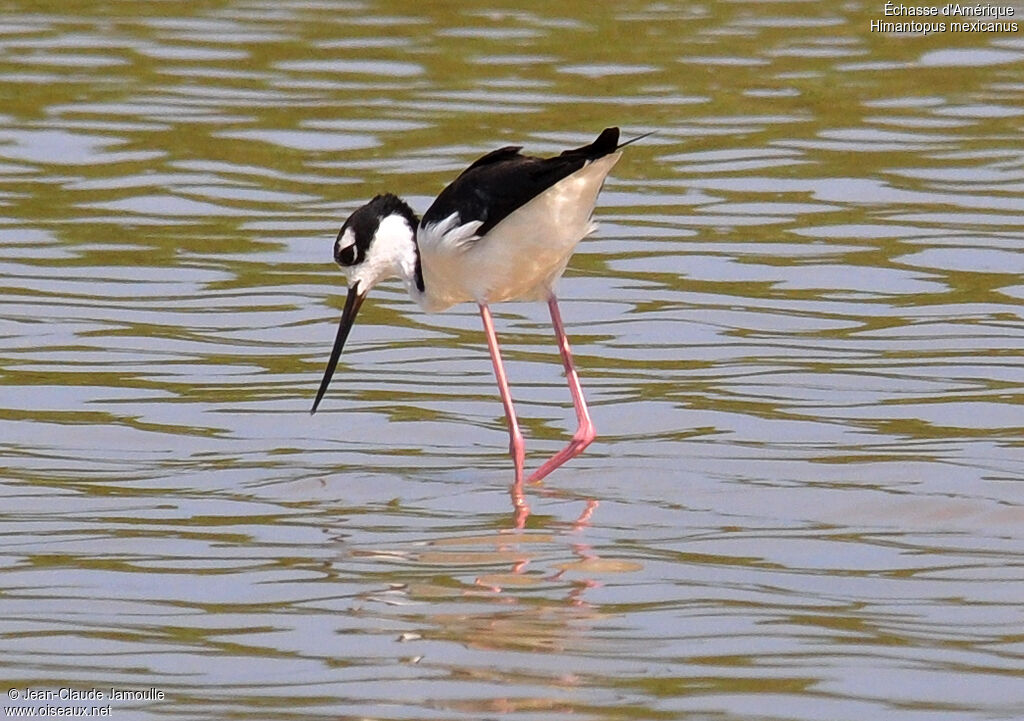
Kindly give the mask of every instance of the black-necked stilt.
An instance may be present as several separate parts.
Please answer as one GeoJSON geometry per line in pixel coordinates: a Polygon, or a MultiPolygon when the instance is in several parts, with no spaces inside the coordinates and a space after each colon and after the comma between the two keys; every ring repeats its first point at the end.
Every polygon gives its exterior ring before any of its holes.
{"type": "Polygon", "coordinates": [[[311,412],[315,412],[328,386],[357,313],[370,289],[382,279],[397,277],[404,281],[410,294],[426,311],[435,312],[467,300],[478,304],[509,428],[510,450],[515,466],[515,488],[521,489],[524,459],[524,446],[499,349],[489,305],[498,301],[547,300],[579,425],[569,444],[532,474],[528,481],[538,481],[585,449],[596,436],[576,371],[553,289],[579,241],[597,229],[591,218],[602,184],[621,155],[618,127],[606,128],[593,143],[544,159],[522,155],[519,147],[506,147],[490,152],[472,164],[441,192],[420,221],[404,201],[392,194],[379,195],[353,213],[339,231],[334,248],[335,260],[347,273],[350,283],[337,337],[311,412]]]}

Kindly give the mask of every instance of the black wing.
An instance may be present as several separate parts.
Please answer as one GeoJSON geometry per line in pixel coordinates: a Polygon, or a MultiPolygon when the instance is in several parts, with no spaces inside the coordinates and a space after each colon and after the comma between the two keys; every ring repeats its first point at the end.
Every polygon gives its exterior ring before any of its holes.
{"type": "Polygon", "coordinates": [[[564,151],[558,156],[543,159],[520,154],[521,147],[509,146],[488,153],[473,163],[443,190],[423,216],[421,226],[438,223],[457,212],[459,220],[456,226],[479,220],[482,224],[475,234],[482,237],[507,216],[561,180],[583,167],[586,163],[614,152],[618,148],[619,128],[612,127],[604,130],[593,143],[579,148],[564,151]]]}

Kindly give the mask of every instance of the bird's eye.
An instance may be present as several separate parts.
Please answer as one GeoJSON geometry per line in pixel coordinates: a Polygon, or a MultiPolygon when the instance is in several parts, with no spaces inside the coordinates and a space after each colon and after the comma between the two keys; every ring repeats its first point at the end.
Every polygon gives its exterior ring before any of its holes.
{"type": "Polygon", "coordinates": [[[354,243],[343,248],[336,249],[335,258],[337,263],[342,266],[351,266],[356,262],[357,256],[357,249],[354,243]]]}

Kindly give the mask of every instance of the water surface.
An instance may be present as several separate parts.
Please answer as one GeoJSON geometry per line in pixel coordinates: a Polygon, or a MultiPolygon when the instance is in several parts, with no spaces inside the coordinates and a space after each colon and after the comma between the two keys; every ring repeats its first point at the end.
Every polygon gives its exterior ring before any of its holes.
{"type": "MultiPolygon", "coordinates": [[[[1024,302],[1024,41],[1018,32],[890,36],[867,31],[882,9],[866,3],[541,3],[277,2],[12,4],[0,14],[0,467],[0,667],[9,689],[159,689],[163,700],[109,700],[114,718],[562,719],[989,720],[1022,715],[1024,302]],[[558,291],[600,439],[531,494],[527,528],[515,530],[506,432],[475,307],[425,316],[393,284],[374,289],[319,413],[308,415],[343,301],[344,280],[330,262],[333,237],[345,216],[377,191],[399,191],[421,212],[458,170],[489,149],[515,143],[539,155],[589,141],[607,124],[657,134],[629,148],[601,196],[598,233],[583,243],[558,291]]],[[[509,304],[494,308],[533,468],[567,442],[575,421],[543,305],[509,304]]]]}

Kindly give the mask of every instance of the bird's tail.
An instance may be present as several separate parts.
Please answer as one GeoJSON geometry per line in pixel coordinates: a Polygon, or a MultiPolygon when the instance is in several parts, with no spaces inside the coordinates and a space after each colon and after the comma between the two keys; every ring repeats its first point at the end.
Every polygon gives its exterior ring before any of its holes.
{"type": "Polygon", "coordinates": [[[619,144],[620,128],[612,126],[604,129],[594,142],[588,145],[562,152],[560,156],[582,156],[589,160],[593,160],[610,154],[626,146],[653,134],[655,131],[646,133],[633,138],[623,143],[619,144]]]}

